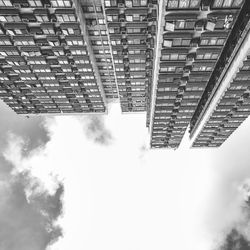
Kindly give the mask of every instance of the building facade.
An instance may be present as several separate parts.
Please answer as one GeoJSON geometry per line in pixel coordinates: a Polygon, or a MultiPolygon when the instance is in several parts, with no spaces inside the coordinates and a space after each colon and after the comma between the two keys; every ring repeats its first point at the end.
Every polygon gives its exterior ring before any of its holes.
{"type": "Polygon", "coordinates": [[[0,2],[1,19],[0,52],[1,69],[0,78],[0,97],[7,104],[18,114],[46,114],[51,113],[55,114],[64,113],[106,113],[106,100],[100,74],[97,67],[91,46],[91,41],[88,39],[84,17],[80,8],[80,2],[68,0],[35,0],[24,0],[20,1],[16,0],[4,0],[0,2]]]}
{"type": "Polygon", "coordinates": [[[249,17],[250,11],[250,3],[246,2],[242,9],[239,17],[232,32],[232,37],[229,42],[225,45],[225,53],[221,54],[219,67],[217,69],[212,80],[205,91],[201,100],[191,121],[190,132],[191,142],[193,147],[218,147],[231,135],[250,114],[249,106],[250,102],[249,96],[250,90],[249,78],[250,74],[250,56],[250,21],[249,17]]]}
{"type": "Polygon", "coordinates": [[[250,57],[248,37],[250,12],[249,1],[239,0],[35,0],[1,0],[0,5],[0,98],[17,113],[26,115],[57,114],[107,114],[107,104],[111,101],[119,100],[122,113],[144,112],[146,117],[146,125],[149,129],[151,140],[149,145],[153,148],[178,148],[186,130],[190,127],[190,135],[193,147],[219,147],[250,113],[249,88],[248,84],[250,75],[250,57]]]}
{"type": "Polygon", "coordinates": [[[159,18],[158,33],[162,34],[157,41],[154,80],[151,114],[150,130],[151,136],[151,147],[156,148],[176,148],[178,147],[206,89],[213,76],[214,72],[217,71],[221,56],[227,48],[225,45],[230,42],[232,35],[232,31],[243,5],[243,1],[222,0],[208,1],[204,1],[196,0],[192,1],[180,0],[161,1],[159,18]]]}

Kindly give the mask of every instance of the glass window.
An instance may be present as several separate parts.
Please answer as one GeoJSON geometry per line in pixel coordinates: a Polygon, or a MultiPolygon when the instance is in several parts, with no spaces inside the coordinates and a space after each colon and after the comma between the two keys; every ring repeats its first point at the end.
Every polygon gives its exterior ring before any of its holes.
{"type": "Polygon", "coordinates": [[[174,8],[178,8],[178,0],[169,0],[168,3],[167,7],[170,9],[174,8]]]}
{"type": "Polygon", "coordinates": [[[200,4],[200,0],[191,0],[190,3],[190,8],[198,8],[200,4]]]}
{"type": "Polygon", "coordinates": [[[131,15],[126,15],[126,21],[131,22],[133,21],[133,16],[131,15]]]}
{"type": "Polygon", "coordinates": [[[42,7],[42,2],[39,0],[28,0],[29,3],[31,7],[42,7]]]}
{"type": "Polygon", "coordinates": [[[71,1],[69,0],[51,0],[52,7],[71,7],[71,1]]]}
{"type": "Polygon", "coordinates": [[[171,60],[178,60],[178,54],[176,52],[175,54],[171,54],[170,57],[171,60]]]}
{"type": "Polygon", "coordinates": [[[185,20],[177,20],[175,24],[175,28],[180,29],[184,29],[185,27],[185,20]]]}
{"type": "Polygon", "coordinates": [[[234,0],[233,7],[240,7],[242,4],[244,0],[234,0]]]}
{"type": "Polygon", "coordinates": [[[233,0],[224,0],[223,8],[224,7],[231,7],[233,0]]]}
{"type": "Polygon", "coordinates": [[[212,54],[213,53],[205,53],[204,55],[204,59],[210,59],[212,54]]]}
{"type": "Polygon", "coordinates": [[[189,4],[190,0],[180,0],[179,5],[180,8],[188,8],[189,6],[189,4]]]}
{"type": "Polygon", "coordinates": [[[219,8],[222,7],[223,1],[224,0],[215,0],[213,4],[214,9],[215,8],[219,8]]]}
{"type": "Polygon", "coordinates": [[[225,39],[218,39],[217,41],[217,45],[223,45],[225,41],[225,39]]]}
{"type": "Polygon", "coordinates": [[[201,45],[207,45],[208,43],[208,39],[202,39],[201,41],[201,45]]]}
{"type": "Polygon", "coordinates": [[[47,15],[36,15],[37,22],[41,22],[41,23],[45,22],[49,22],[49,19],[47,15]]]}
{"type": "Polygon", "coordinates": [[[12,4],[10,0],[0,0],[0,6],[12,6],[12,4]]]}
{"type": "Polygon", "coordinates": [[[184,39],[182,41],[182,46],[189,46],[190,44],[190,40],[184,39]]]}

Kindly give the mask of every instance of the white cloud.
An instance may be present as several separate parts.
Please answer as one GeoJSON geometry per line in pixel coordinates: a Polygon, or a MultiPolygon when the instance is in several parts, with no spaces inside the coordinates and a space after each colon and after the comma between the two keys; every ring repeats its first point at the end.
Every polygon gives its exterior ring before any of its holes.
{"type": "MultiPolygon", "coordinates": [[[[229,194],[228,199],[232,205],[237,197],[233,194],[243,182],[247,174],[244,159],[238,171],[240,175],[245,177],[235,179],[232,163],[225,158],[232,148],[226,146],[218,150],[189,150],[184,146],[175,151],[167,150],[148,150],[149,141],[147,128],[145,128],[145,114],[129,115],[120,114],[118,105],[113,105],[109,115],[101,120],[98,127],[93,130],[86,129],[91,123],[88,117],[59,117],[48,119],[46,124],[51,138],[44,148],[37,149],[25,158],[16,157],[18,150],[11,149],[8,156],[15,162],[21,162],[21,166],[30,168],[33,175],[42,179],[49,189],[53,190],[53,177],[63,181],[65,186],[64,201],[64,217],[59,221],[64,230],[64,237],[50,248],[54,250],[66,250],[74,248],[90,250],[105,249],[113,250],[118,249],[145,250],[170,248],[174,250],[184,249],[189,250],[210,250],[214,247],[215,241],[222,237],[224,230],[233,226],[232,220],[226,219],[226,204],[222,198],[225,194],[226,188],[230,187],[234,180],[238,183],[234,188],[228,189],[229,194]],[[95,139],[102,137],[103,131],[110,139],[106,145],[95,139]],[[217,216],[225,216],[220,218],[221,223],[217,221],[217,216]],[[223,166],[230,165],[230,171],[223,166]],[[212,232],[211,228],[216,228],[216,233],[212,232]],[[220,210],[216,208],[219,203],[220,210]],[[222,159],[226,162],[221,163],[222,159]]],[[[236,209],[240,213],[239,202],[236,209]]]]}

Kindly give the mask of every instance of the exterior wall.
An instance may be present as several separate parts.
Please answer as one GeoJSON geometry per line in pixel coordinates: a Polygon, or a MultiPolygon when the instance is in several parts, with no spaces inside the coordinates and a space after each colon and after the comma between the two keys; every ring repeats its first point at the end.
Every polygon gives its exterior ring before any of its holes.
{"type": "MultiPolygon", "coordinates": [[[[225,142],[225,141],[240,125],[250,114],[250,58],[250,50],[249,39],[248,42],[248,52],[246,55],[244,52],[244,60],[239,68],[237,68],[237,73],[233,75],[229,82],[227,87],[221,96],[209,118],[205,123],[203,127],[198,135],[195,139],[192,145],[194,147],[218,147],[225,142]]],[[[248,36],[250,37],[249,33],[248,36]]]]}
{"type": "Polygon", "coordinates": [[[160,52],[159,69],[157,73],[158,77],[155,87],[155,91],[153,112],[151,122],[151,147],[160,148],[164,147],[171,148],[177,148],[180,143],[206,87],[213,73],[217,69],[217,64],[229,36],[236,20],[243,1],[204,1],[196,0],[192,1],[186,0],[169,0],[164,2],[164,6],[160,24],[163,29],[163,36],[158,45],[160,52]]]}
{"type": "Polygon", "coordinates": [[[99,78],[99,73],[93,65],[91,56],[89,52],[89,43],[85,38],[83,22],[77,10],[78,1],[64,0],[65,1],[51,0],[39,0],[35,1],[29,0],[2,0],[0,9],[0,98],[14,110],[18,114],[32,114],[91,113],[103,113],[106,111],[105,100],[99,78]]]}
{"type": "Polygon", "coordinates": [[[147,0],[105,0],[105,11],[108,25],[108,29],[111,42],[114,61],[117,81],[120,100],[122,112],[141,112],[146,110],[150,105],[150,95],[152,80],[152,70],[155,33],[157,23],[157,1],[147,0]]]}
{"type": "Polygon", "coordinates": [[[248,116],[249,112],[248,97],[249,89],[247,81],[250,71],[248,70],[250,47],[250,1],[245,1],[238,18],[231,33],[229,41],[225,46],[224,52],[220,58],[220,63],[201,100],[191,121],[190,132],[190,144],[194,147],[218,147],[233,133],[248,116]]]}
{"type": "Polygon", "coordinates": [[[81,4],[86,22],[87,29],[88,35],[90,39],[95,59],[101,79],[102,84],[104,88],[106,98],[110,99],[114,99],[118,98],[117,84],[113,64],[113,59],[110,48],[110,42],[107,29],[105,16],[101,0],[81,0],[81,4]]]}

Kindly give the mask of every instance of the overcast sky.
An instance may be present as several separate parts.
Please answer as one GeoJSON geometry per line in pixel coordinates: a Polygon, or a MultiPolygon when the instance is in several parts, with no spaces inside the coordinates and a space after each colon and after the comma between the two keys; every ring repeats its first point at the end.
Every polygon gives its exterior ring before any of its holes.
{"type": "Polygon", "coordinates": [[[150,250],[154,249],[189,250],[209,250],[250,249],[250,209],[246,202],[250,193],[250,119],[246,120],[236,132],[218,149],[191,149],[187,148],[188,134],[184,139],[179,150],[149,150],[149,137],[144,114],[121,115],[118,103],[111,105],[108,116],[66,116],[43,118],[26,118],[17,115],[0,102],[0,165],[0,250],[66,250],[70,249],[99,250],[150,250]]]}

